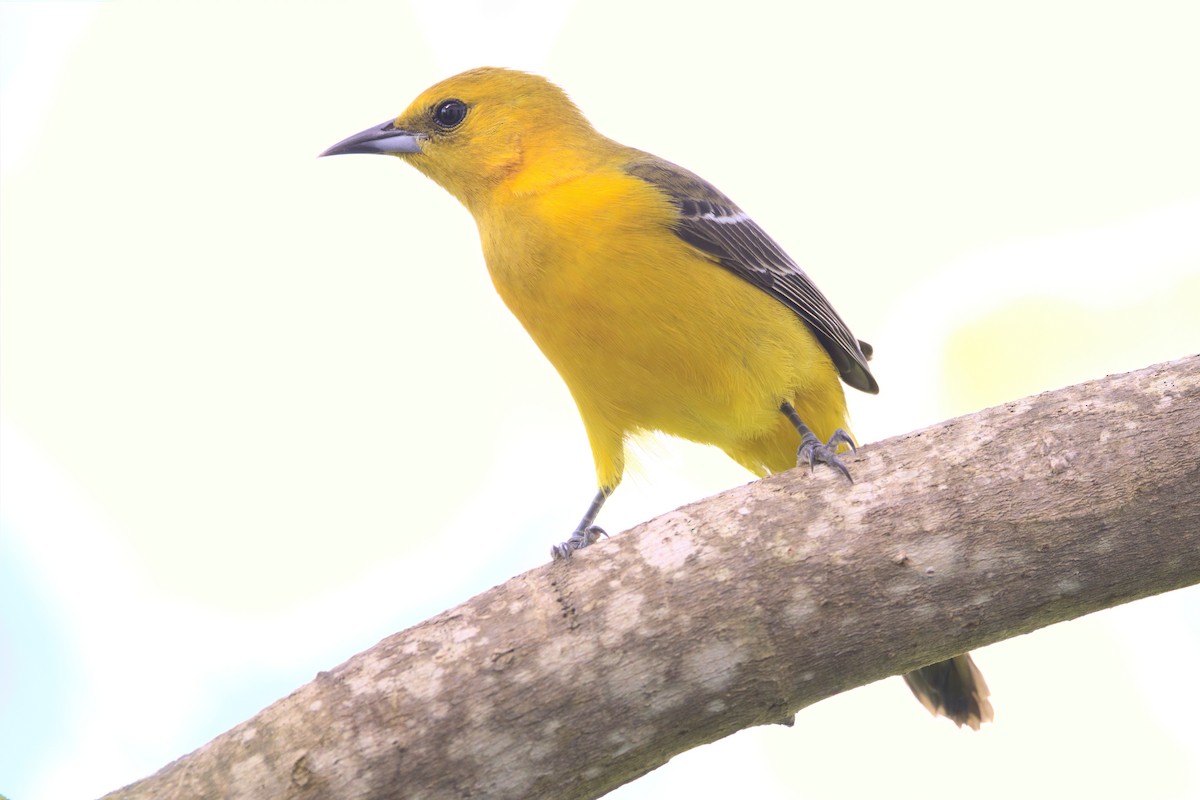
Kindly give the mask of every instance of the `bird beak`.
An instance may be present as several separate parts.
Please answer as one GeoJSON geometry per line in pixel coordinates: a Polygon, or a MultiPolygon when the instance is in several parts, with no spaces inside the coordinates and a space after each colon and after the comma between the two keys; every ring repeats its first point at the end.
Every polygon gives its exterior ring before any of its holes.
{"type": "Polygon", "coordinates": [[[396,127],[393,119],[382,124],[374,126],[351,136],[341,141],[320,153],[318,157],[355,153],[378,154],[412,154],[421,152],[420,141],[428,137],[423,134],[407,131],[396,127]]]}

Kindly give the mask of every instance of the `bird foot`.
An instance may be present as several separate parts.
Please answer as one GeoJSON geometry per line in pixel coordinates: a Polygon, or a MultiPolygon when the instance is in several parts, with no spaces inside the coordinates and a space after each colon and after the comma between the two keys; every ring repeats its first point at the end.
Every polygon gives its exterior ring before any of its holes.
{"type": "Polygon", "coordinates": [[[577,530],[563,543],[551,547],[552,560],[570,559],[573,551],[582,549],[593,544],[603,536],[608,537],[608,533],[598,526],[593,525],[586,528],[577,530]]]}
{"type": "Polygon", "coordinates": [[[797,466],[807,463],[812,471],[816,463],[823,463],[837,470],[849,481],[853,483],[849,470],[837,455],[838,448],[845,443],[852,451],[856,451],[856,447],[852,439],[843,429],[838,428],[826,443],[822,443],[813,433],[807,431],[803,434],[801,444],[797,452],[797,466]]]}

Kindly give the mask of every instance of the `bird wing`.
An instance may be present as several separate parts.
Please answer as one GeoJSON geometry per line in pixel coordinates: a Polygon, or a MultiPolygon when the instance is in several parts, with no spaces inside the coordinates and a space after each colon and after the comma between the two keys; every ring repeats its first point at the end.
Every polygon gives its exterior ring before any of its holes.
{"type": "Polygon", "coordinates": [[[800,317],[815,335],[829,355],[844,381],[852,387],[873,394],[878,392],[878,384],[870,372],[867,361],[873,349],[869,344],[857,340],[829,302],[804,272],[761,227],[727,197],[709,183],[683,168],[648,154],[640,155],[624,166],[624,171],[659,188],[676,204],[679,213],[673,231],[680,238],[714,257],[717,263],[777,299],[800,317]]]}

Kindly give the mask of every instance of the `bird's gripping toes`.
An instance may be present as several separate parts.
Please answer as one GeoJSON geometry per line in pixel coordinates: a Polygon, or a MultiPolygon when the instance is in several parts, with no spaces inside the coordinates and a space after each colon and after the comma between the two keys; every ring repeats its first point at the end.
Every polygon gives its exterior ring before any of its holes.
{"type": "Polygon", "coordinates": [[[841,445],[848,445],[852,451],[856,451],[856,446],[852,438],[843,428],[836,429],[826,444],[821,442],[803,422],[792,406],[785,401],[779,408],[801,435],[801,444],[797,451],[797,467],[807,463],[811,472],[817,463],[823,463],[838,471],[849,481],[853,483],[849,470],[836,454],[841,445]]]}
{"type": "Polygon", "coordinates": [[[611,491],[600,489],[597,493],[585,514],[570,537],[562,543],[552,546],[551,555],[553,560],[559,560],[568,559],[575,550],[586,548],[608,534],[601,528],[593,523],[601,508],[611,491]]]}

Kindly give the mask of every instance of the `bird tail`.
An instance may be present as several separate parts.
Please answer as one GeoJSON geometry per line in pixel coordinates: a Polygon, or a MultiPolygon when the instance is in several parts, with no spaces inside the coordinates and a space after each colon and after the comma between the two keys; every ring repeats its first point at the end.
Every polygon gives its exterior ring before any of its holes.
{"type": "Polygon", "coordinates": [[[934,715],[942,714],[960,726],[964,724],[977,731],[982,723],[993,721],[993,709],[988,699],[989,691],[983,676],[968,654],[962,654],[951,659],[930,665],[905,674],[904,679],[919,701],[934,715]]]}

